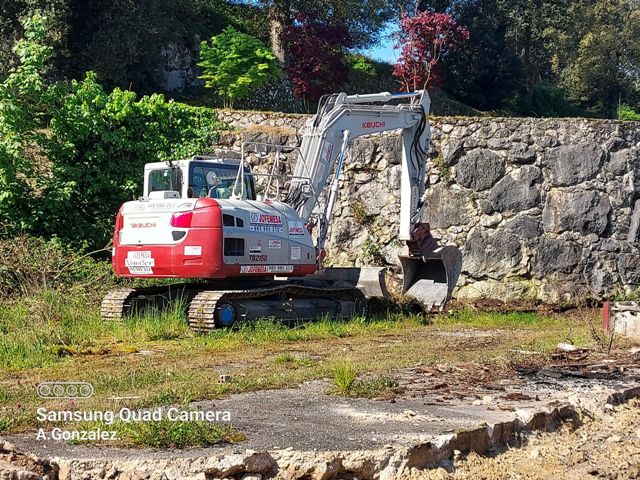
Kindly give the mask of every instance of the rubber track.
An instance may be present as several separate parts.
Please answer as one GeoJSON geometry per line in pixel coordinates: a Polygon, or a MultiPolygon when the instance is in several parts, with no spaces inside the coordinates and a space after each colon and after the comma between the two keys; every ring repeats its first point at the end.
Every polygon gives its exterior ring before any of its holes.
{"type": "Polygon", "coordinates": [[[128,315],[131,306],[130,301],[136,292],[136,290],[131,288],[119,288],[108,293],[101,302],[100,312],[103,320],[112,321],[120,321],[128,315]]]}
{"type": "MultiPolygon", "coordinates": [[[[194,285],[194,289],[200,290],[193,298],[189,305],[187,317],[190,328],[197,332],[207,332],[215,329],[215,313],[220,301],[242,300],[265,297],[280,294],[321,298],[325,297],[338,298],[345,295],[349,295],[364,299],[360,290],[353,288],[323,288],[288,284],[279,286],[241,290],[207,290],[194,285]]],[[[155,294],[160,295],[165,294],[162,287],[141,288],[143,289],[121,288],[112,291],[106,295],[102,302],[100,310],[103,319],[109,321],[120,321],[131,313],[131,309],[135,298],[141,295],[155,294]]]]}
{"type": "Polygon", "coordinates": [[[206,290],[199,293],[195,296],[190,305],[188,312],[188,320],[191,330],[198,332],[207,332],[215,329],[215,312],[218,305],[221,300],[225,301],[234,300],[258,298],[280,294],[289,294],[297,296],[309,296],[318,298],[327,297],[338,297],[347,294],[358,296],[363,296],[359,290],[354,288],[343,289],[336,289],[290,285],[272,287],[245,290],[217,291],[206,290]]]}

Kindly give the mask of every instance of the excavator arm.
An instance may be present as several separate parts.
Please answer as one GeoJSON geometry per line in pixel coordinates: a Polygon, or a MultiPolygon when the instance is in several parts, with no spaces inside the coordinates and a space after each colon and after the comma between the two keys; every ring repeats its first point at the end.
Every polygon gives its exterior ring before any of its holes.
{"type": "Polygon", "coordinates": [[[314,213],[319,213],[328,227],[335,196],[333,188],[340,176],[347,148],[353,139],[364,135],[400,129],[402,138],[401,204],[399,238],[407,241],[412,239],[412,229],[421,220],[426,170],[426,157],[430,140],[430,132],[426,114],[429,110],[430,99],[426,91],[394,94],[386,92],[375,94],[349,96],[343,93],[332,95],[322,99],[317,114],[309,120],[302,142],[289,194],[285,202],[293,205],[304,220],[308,221],[314,213]],[[387,102],[404,99],[404,103],[392,105],[387,102]],[[334,184],[329,185],[332,174],[334,184]]]}
{"type": "MultiPolygon", "coordinates": [[[[407,242],[408,247],[398,253],[403,271],[402,292],[415,298],[430,308],[443,306],[450,297],[461,270],[461,254],[455,246],[440,247],[430,233],[428,225],[421,223],[424,207],[423,198],[426,186],[427,156],[430,140],[430,130],[427,117],[431,100],[426,91],[392,94],[387,92],[363,95],[332,94],[321,99],[317,114],[308,121],[286,202],[293,206],[304,221],[309,223],[314,217],[319,225],[317,248],[322,256],[331,220],[332,211],[338,191],[338,185],[349,144],[356,138],[364,135],[401,129],[402,146],[399,239],[407,242]]],[[[362,269],[360,285],[373,296],[387,296],[389,288],[385,283],[384,268],[362,269]]]]}

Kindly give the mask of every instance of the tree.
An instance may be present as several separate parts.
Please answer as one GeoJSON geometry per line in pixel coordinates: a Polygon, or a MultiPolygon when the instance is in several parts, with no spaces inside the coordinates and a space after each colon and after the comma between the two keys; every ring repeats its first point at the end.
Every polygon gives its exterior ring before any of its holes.
{"type": "MultiPolygon", "coordinates": [[[[270,38],[272,49],[281,63],[287,63],[286,50],[282,42],[282,34],[287,28],[295,25],[299,15],[303,15],[307,12],[313,12],[316,21],[329,26],[343,29],[347,32],[352,48],[366,48],[377,43],[381,32],[391,20],[397,18],[399,12],[408,8],[415,2],[408,0],[278,0],[258,0],[269,21],[270,38]]],[[[241,0],[244,4],[251,5],[256,4],[255,0],[241,0]]]]}
{"type": "Polygon", "coordinates": [[[245,98],[257,88],[265,84],[269,78],[280,75],[280,69],[275,56],[262,42],[252,36],[239,32],[232,27],[227,27],[222,33],[211,38],[211,45],[205,41],[200,44],[200,60],[198,64],[203,70],[203,74],[199,77],[205,80],[205,87],[214,88],[223,99],[225,107],[233,107],[234,100],[245,98]]]}
{"type": "Polygon", "coordinates": [[[42,145],[47,141],[43,131],[44,121],[43,112],[53,97],[51,87],[44,82],[41,73],[52,53],[52,48],[40,42],[45,38],[47,29],[44,17],[39,14],[24,20],[24,37],[16,42],[12,50],[18,60],[17,66],[12,67],[8,75],[0,84],[0,231],[17,230],[26,227],[22,214],[29,209],[29,199],[39,188],[42,175],[39,169],[43,154],[42,145]]]}
{"type": "Polygon", "coordinates": [[[574,100],[587,107],[595,114],[615,118],[619,103],[640,104],[640,11],[640,5],[637,0],[601,0],[593,1],[582,0],[572,3],[565,13],[571,26],[560,26],[548,32],[547,47],[551,55],[554,70],[560,82],[574,100]]]}
{"type": "Polygon", "coordinates": [[[440,87],[443,82],[443,76],[438,64],[441,58],[451,50],[456,48],[469,38],[469,32],[457,23],[449,13],[419,12],[414,16],[403,14],[400,24],[401,29],[398,35],[401,54],[393,73],[399,80],[405,90],[414,90],[429,87],[440,87]]]}
{"type": "Polygon", "coordinates": [[[46,43],[48,24],[43,16],[35,15],[24,20],[24,37],[15,44],[14,51],[18,61],[6,79],[0,81],[0,235],[29,234],[60,238],[77,246],[103,247],[112,234],[113,220],[120,204],[141,192],[141,175],[144,164],[150,161],[183,158],[200,152],[212,143],[220,127],[215,111],[166,101],[162,95],[138,97],[134,92],[117,89],[107,93],[91,71],[83,81],[73,81],[70,85],[51,82],[41,75],[54,52],[46,43]]]}
{"type": "Polygon", "coordinates": [[[295,24],[287,27],[282,31],[282,40],[288,59],[285,65],[285,69],[292,86],[294,95],[305,99],[305,101],[318,99],[321,95],[330,92],[345,82],[348,70],[345,54],[345,48],[351,44],[349,36],[345,28],[329,25],[308,14],[300,14],[295,24]]]}
{"type": "Polygon", "coordinates": [[[157,91],[163,71],[173,64],[190,60],[189,54],[197,51],[200,40],[219,33],[228,25],[241,26],[241,30],[253,33],[262,30],[266,39],[267,21],[258,17],[260,10],[257,6],[240,6],[223,0],[1,0],[0,5],[0,76],[6,75],[9,67],[17,61],[10,48],[23,34],[19,19],[31,16],[36,11],[41,11],[48,19],[47,43],[56,48],[43,74],[58,79],[82,79],[86,71],[95,71],[103,84],[108,88],[119,87],[142,92],[157,91]]]}
{"type": "Polygon", "coordinates": [[[464,47],[453,50],[442,61],[441,67],[446,78],[446,82],[443,87],[448,93],[468,105],[481,110],[491,110],[500,108],[503,104],[522,85],[522,73],[518,56],[505,36],[509,25],[505,15],[498,9],[497,0],[473,0],[456,3],[449,10],[458,23],[464,25],[469,31],[471,41],[467,42],[464,47]]]}

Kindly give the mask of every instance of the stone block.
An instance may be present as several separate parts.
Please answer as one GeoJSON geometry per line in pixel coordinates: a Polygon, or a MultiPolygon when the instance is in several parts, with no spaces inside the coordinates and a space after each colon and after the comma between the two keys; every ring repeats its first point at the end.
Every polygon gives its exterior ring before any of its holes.
{"type": "Polygon", "coordinates": [[[548,193],[543,212],[543,224],[546,232],[560,233],[566,231],[571,231],[586,234],[592,233],[601,234],[605,231],[609,221],[608,216],[611,209],[610,201],[605,194],[597,191],[580,188],[576,188],[568,190],[553,189],[548,193]]]}
{"type": "Polygon", "coordinates": [[[499,154],[487,149],[475,149],[465,154],[458,162],[455,168],[455,179],[461,185],[476,191],[486,190],[492,187],[505,173],[505,160],[499,154]]]}
{"type": "Polygon", "coordinates": [[[552,185],[557,186],[565,186],[574,185],[594,177],[599,170],[605,157],[605,153],[601,146],[593,142],[582,142],[582,143],[563,145],[555,148],[551,148],[546,151],[544,157],[544,165],[549,169],[549,175],[552,185]]]}
{"type": "Polygon", "coordinates": [[[516,212],[528,209],[537,206],[540,201],[540,192],[538,183],[541,173],[539,168],[531,165],[527,165],[520,168],[498,181],[495,186],[491,189],[489,197],[492,204],[493,209],[499,212],[516,212]]]}

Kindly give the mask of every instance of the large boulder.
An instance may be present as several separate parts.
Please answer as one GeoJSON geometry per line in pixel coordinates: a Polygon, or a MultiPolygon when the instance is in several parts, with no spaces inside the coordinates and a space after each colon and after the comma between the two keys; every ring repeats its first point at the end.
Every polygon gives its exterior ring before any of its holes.
{"type": "Polygon", "coordinates": [[[541,173],[539,168],[531,165],[527,165],[520,168],[500,180],[491,190],[489,197],[491,203],[494,210],[501,212],[516,212],[529,209],[537,206],[540,200],[540,192],[538,183],[541,173]]]}
{"type": "Polygon", "coordinates": [[[582,247],[572,242],[568,242],[560,239],[554,239],[542,236],[538,245],[533,266],[533,271],[540,279],[555,272],[570,273],[574,271],[578,265],[582,257],[582,247]]]}
{"type": "Polygon", "coordinates": [[[560,233],[566,231],[571,231],[585,234],[594,233],[599,235],[604,232],[608,224],[608,216],[612,206],[607,196],[597,191],[577,188],[572,190],[562,190],[556,189],[549,191],[543,211],[543,223],[545,232],[560,233]]]}
{"type": "Polygon", "coordinates": [[[478,278],[489,277],[499,279],[513,272],[522,259],[522,250],[521,245],[516,236],[507,232],[501,232],[490,234],[481,229],[475,228],[469,235],[463,248],[463,270],[473,277],[478,278]]]}
{"type": "Polygon", "coordinates": [[[553,186],[567,186],[576,184],[592,178],[596,175],[600,168],[605,157],[605,152],[597,143],[591,142],[576,143],[578,144],[565,145],[549,149],[545,152],[544,159],[544,164],[549,170],[549,177],[553,186]]]}
{"type": "Polygon", "coordinates": [[[433,229],[446,229],[452,226],[461,225],[465,225],[469,223],[468,205],[468,195],[462,190],[458,188],[452,188],[442,182],[427,190],[425,197],[426,204],[423,219],[423,221],[428,222],[433,229]]]}
{"type": "Polygon", "coordinates": [[[505,174],[505,159],[491,150],[481,148],[470,151],[460,158],[455,168],[455,179],[462,186],[473,189],[475,191],[482,191],[490,188],[505,174]]]}

